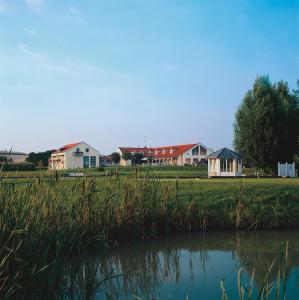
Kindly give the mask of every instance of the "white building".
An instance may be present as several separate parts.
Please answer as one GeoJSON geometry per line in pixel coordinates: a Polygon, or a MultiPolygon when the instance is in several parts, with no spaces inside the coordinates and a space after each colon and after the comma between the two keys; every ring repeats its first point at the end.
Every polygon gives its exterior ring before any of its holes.
{"type": "Polygon", "coordinates": [[[4,150],[0,150],[0,157],[4,157],[9,161],[11,161],[15,163],[23,163],[25,162],[27,157],[28,157],[28,154],[22,152],[10,151],[4,150]]]}
{"type": "Polygon", "coordinates": [[[156,165],[173,165],[177,166],[190,165],[198,165],[202,159],[205,159],[208,154],[212,153],[212,151],[201,143],[196,143],[192,144],[188,144],[171,146],[165,146],[153,148],[151,147],[138,148],[130,147],[119,147],[117,150],[121,157],[120,165],[130,165],[132,164],[131,160],[125,161],[122,154],[127,153],[133,154],[138,153],[142,153],[146,160],[150,160],[151,164],[156,165]]]}
{"type": "Polygon", "coordinates": [[[77,143],[69,144],[62,147],[56,151],[52,153],[49,162],[49,169],[54,170],[79,169],[77,168],[94,168],[99,167],[99,151],[84,142],[79,142],[77,143]]]}
{"type": "Polygon", "coordinates": [[[207,156],[208,162],[208,177],[237,177],[242,176],[242,156],[238,153],[227,148],[223,148],[207,156]]]}

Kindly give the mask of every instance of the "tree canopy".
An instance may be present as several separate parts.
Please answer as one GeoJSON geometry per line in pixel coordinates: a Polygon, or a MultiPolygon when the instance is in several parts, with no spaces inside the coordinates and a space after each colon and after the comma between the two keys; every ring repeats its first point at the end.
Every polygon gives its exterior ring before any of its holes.
{"type": "Polygon", "coordinates": [[[122,158],[126,161],[133,159],[132,158],[132,154],[129,152],[125,152],[122,154],[122,158]]]}
{"type": "Polygon", "coordinates": [[[140,152],[137,152],[133,154],[132,157],[132,161],[134,165],[138,165],[141,164],[141,160],[144,158],[144,154],[140,152]]]}
{"type": "Polygon", "coordinates": [[[121,158],[119,153],[118,152],[114,152],[111,154],[111,158],[114,163],[114,164],[118,164],[119,163],[121,158]]]}
{"type": "Polygon", "coordinates": [[[48,151],[40,152],[37,153],[33,152],[29,153],[29,155],[26,160],[27,162],[31,162],[35,164],[35,166],[48,166],[48,160],[53,152],[55,150],[46,150],[48,151]]]}
{"type": "MultiPolygon", "coordinates": [[[[287,82],[281,81],[272,85],[268,76],[258,76],[253,84],[253,88],[246,93],[241,104],[236,112],[234,126],[234,142],[236,150],[242,153],[246,162],[266,171],[275,171],[278,162],[293,161],[295,155],[299,153],[299,145],[298,141],[299,135],[299,95],[298,90],[290,92],[287,82]]],[[[299,90],[299,80],[297,83],[299,90]]]]}

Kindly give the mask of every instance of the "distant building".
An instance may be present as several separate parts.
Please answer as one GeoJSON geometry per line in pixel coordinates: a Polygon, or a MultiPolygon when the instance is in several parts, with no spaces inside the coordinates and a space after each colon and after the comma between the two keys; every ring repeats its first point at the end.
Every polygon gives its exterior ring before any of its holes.
{"type": "Polygon", "coordinates": [[[79,143],[68,144],[64,146],[52,153],[49,159],[49,169],[56,170],[61,170],[83,168],[95,168],[99,166],[99,151],[84,142],[77,142],[79,143]]]}
{"type": "Polygon", "coordinates": [[[242,176],[242,156],[238,153],[234,151],[227,148],[223,148],[207,156],[208,164],[208,176],[211,177],[235,177],[242,176]]]}
{"type": "Polygon", "coordinates": [[[112,160],[111,155],[106,156],[104,155],[100,155],[99,160],[100,158],[100,166],[104,166],[103,167],[107,166],[111,166],[113,165],[113,161],[112,160]]]}
{"type": "Polygon", "coordinates": [[[22,152],[10,151],[4,150],[0,150],[0,157],[4,157],[9,161],[11,161],[15,163],[23,163],[25,162],[27,157],[28,157],[28,154],[22,152]]]}
{"type": "Polygon", "coordinates": [[[131,153],[132,155],[136,153],[142,153],[144,157],[144,162],[149,162],[154,165],[173,165],[177,166],[190,165],[198,165],[202,159],[205,159],[207,155],[213,152],[201,143],[195,143],[193,144],[189,144],[170,146],[157,147],[153,148],[143,147],[145,148],[123,147],[119,147],[117,151],[121,157],[120,165],[124,166],[133,164],[131,160],[125,161],[123,157],[123,153],[131,153]]]}

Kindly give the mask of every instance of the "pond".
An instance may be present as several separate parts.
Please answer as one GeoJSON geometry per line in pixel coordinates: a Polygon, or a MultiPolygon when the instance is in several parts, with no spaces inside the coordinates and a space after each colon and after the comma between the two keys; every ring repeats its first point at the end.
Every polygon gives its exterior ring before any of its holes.
{"type": "MultiPolygon", "coordinates": [[[[241,282],[248,287],[254,269],[254,300],[257,296],[257,290],[262,287],[265,276],[271,281],[276,280],[279,268],[287,267],[286,280],[280,279],[280,296],[282,300],[285,286],[286,299],[299,299],[299,233],[292,231],[285,231],[275,232],[210,232],[203,234],[181,234],[161,240],[127,244],[109,251],[104,255],[91,255],[78,258],[69,267],[69,271],[57,292],[62,298],[124,299],[135,299],[134,295],[144,299],[178,299],[182,300],[203,299],[221,299],[222,294],[221,285],[222,280],[229,299],[238,299],[238,271],[242,265],[241,282]],[[285,253],[282,249],[281,243],[288,241],[287,263],[282,265],[281,258],[285,253]],[[270,272],[267,271],[276,256],[276,260],[270,272]],[[104,280],[115,275],[122,275],[116,277],[104,280]]],[[[270,298],[275,300],[275,285],[270,298]]]]}

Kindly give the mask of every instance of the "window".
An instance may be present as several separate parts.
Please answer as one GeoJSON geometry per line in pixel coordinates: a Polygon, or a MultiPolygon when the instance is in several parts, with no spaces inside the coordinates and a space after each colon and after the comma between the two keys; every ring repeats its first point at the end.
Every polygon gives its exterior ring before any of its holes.
{"type": "Polygon", "coordinates": [[[83,167],[85,168],[89,168],[89,156],[84,156],[83,159],[83,167]]]}
{"type": "Polygon", "coordinates": [[[96,156],[91,156],[90,159],[90,166],[91,168],[95,168],[96,166],[96,156]]]}
{"type": "Polygon", "coordinates": [[[85,152],[86,150],[86,153],[89,153],[89,148],[86,148],[85,152]]]}
{"type": "Polygon", "coordinates": [[[203,148],[205,147],[200,146],[200,155],[206,155],[207,153],[207,149],[203,148]]]}
{"type": "Polygon", "coordinates": [[[199,155],[199,146],[196,146],[196,147],[192,149],[192,155],[196,156],[199,155]]]}
{"type": "Polygon", "coordinates": [[[76,148],[76,152],[80,152],[80,148],[76,148]]]}
{"type": "Polygon", "coordinates": [[[220,159],[220,172],[226,172],[226,159],[220,159]]]}
{"type": "Polygon", "coordinates": [[[228,165],[228,172],[233,172],[233,159],[228,159],[227,163],[228,165]]]}

